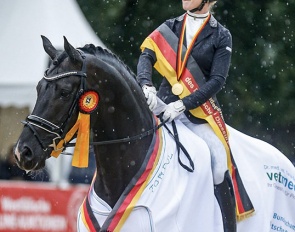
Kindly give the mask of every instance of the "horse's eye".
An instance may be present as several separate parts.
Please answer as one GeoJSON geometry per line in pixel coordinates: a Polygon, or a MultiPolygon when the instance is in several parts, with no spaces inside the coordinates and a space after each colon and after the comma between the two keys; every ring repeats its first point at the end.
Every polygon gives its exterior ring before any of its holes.
{"type": "Polygon", "coordinates": [[[71,92],[67,90],[62,90],[61,93],[61,97],[65,98],[70,96],[71,92]]]}

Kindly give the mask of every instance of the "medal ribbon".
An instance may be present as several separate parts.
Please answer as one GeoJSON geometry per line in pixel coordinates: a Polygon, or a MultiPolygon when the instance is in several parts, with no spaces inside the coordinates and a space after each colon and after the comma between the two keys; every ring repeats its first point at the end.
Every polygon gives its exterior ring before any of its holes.
{"type": "Polygon", "coordinates": [[[187,14],[185,14],[184,17],[182,25],[182,28],[179,40],[177,52],[177,65],[176,63],[177,70],[176,68],[177,74],[177,80],[179,81],[181,78],[181,76],[186,65],[188,59],[193,47],[196,40],[200,33],[203,29],[209,20],[210,18],[210,13],[206,19],[195,34],[186,52],[185,53],[183,61],[182,60],[182,52],[184,37],[185,33],[186,23],[187,14]]]}

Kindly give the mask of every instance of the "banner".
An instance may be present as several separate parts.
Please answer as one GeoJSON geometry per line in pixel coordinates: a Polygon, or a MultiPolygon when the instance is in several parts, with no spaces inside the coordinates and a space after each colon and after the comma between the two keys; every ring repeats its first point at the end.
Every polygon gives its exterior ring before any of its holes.
{"type": "Polygon", "coordinates": [[[78,209],[82,203],[84,198],[87,194],[89,186],[85,185],[70,186],[64,188],[60,188],[52,184],[24,182],[18,181],[0,181],[0,232],[71,232],[76,231],[76,222],[78,209]]]}

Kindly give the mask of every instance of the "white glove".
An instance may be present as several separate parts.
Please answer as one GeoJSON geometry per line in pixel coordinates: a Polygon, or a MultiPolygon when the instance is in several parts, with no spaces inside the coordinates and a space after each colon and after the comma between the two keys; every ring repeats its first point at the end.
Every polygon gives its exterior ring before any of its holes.
{"type": "Polygon", "coordinates": [[[167,105],[158,97],[157,98],[157,102],[156,106],[153,110],[153,113],[158,116],[159,115],[166,110],[167,105]]]}
{"type": "Polygon", "coordinates": [[[156,88],[154,86],[150,86],[144,85],[142,88],[144,94],[146,99],[147,99],[147,103],[151,111],[153,111],[155,108],[157,104],[156,88]]]}
{"type": "Polygon", "coordinates": [[[170,122],[174,120],[176,118],[183,112],[185,111],[185,107],[182,101],[183,100],[177,100],[179,101],[172,102],[168,104],[165,111],[163,115],[163,119],[164,121],[168,120],[168,122],[170,122]]]}

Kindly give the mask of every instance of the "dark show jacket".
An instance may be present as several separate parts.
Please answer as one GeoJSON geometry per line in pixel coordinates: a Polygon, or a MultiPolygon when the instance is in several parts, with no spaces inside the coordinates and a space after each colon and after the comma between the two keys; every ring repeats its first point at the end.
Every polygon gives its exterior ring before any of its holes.
{"type": "MultiPolygon", "coordinates": [[[[191,53],[191,56],[195,59],[204,75],[206,82],[199,90],[182,99],[186,108],[186,114],[192,122],[200,123],[205,121],[192,117],[188,110],[196,108],[207,101],[211,97],[216,95],[221,89],[225,82],[229,69],[231,57],[232,39],[230,32],[224,27],[211,15],[210,20],[201,32],[198,37],[191,53]]],[[[152,85],[151,77],[152,73],[150,69],[145,67],[148,65],[153,66],[157,60],[155,54],[152,50],[145,49],[140,57],[138,65],[138,72],[137,79],[141,85],[147,84],[152,85]]],[[[167,80],[164,78],[159,88],[158,95],[166,104],[177,100],[180,98],[174,95],[171,90],[171,86],[167,80]]],[[[180,36],[184,15],[182,15],[176,18],[167,20],[165,23],[179,39],[180,36]]],[[[184,44],[186,47],[186,41],[184,36],[184,44]]],[[[193,17],[188,15],[187,17],[193,17]]]]}

